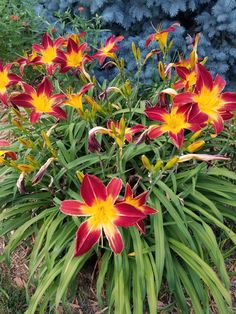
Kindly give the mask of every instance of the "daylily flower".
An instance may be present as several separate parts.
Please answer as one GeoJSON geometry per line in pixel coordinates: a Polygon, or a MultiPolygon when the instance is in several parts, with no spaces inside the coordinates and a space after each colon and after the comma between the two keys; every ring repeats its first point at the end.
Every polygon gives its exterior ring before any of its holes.
{"type": "MultiPolygon", "coordinates": [[[[193,41],[193,49],[190,54],[188,59],[182,59],[179,61],[173,64],[173,66],[177,68],[178,67],[183,67],[189,70],[193,70],[195,66],[200,60],[198,57],[197,50],[198,45],[200,37],[200,33],[197,33],[194,40],[193,41]]],[[[204,59],[203,60],[204,62],[204,59]]]]}
{"type": "Polygon", "coordinates": [[[11,63],[7,64],[4,66],[2,61],[0,61],[0,99],[3,103],[3,104],[7,105],[8,101],[8,99],[7,88],[12,85],[16,84],[22,80],[20,77],[15,74],[9,73],[12,65],[11,63]]]}
{"type": "Polygon", "coordinates": [[[17,158],[17,157],[16,153],[9,150],[10,144],[11,143],[6,140],[0,140],[0,147],[4,147],[4,149],[2,150],[0,150],[0,164],[4,162],[4,157],[8,157],[12,159],[12,160],[16,160],[17,158]]]}
{"type": "Polygon", "coordinates": [[[130,128],[125,127],[125,122],[123,118],[119,121],[114,121],[108,120],[107,123],[107,128],[99,127],[95,127],[89,131],[89,150],[92,151],[99,150],[100,146],[95,137],[96,133],[106,134],[113,138],[121,150],[125,141],[132,142],[133,140],[133,135],[140,132],[146,128],[145,126],[138,124],[130,128]]]}
{"type": "MultiPolygon", "coordinates": [[[[126,185],[125,194],[124,198],[122,200],[118,200],[119,205],[121,203],[123,203],[128,204],[132,206],[146,215],[153,214],[157,213],[157,210],[154,209],[147,205],[146,204],[147,199],[149,194],[149,191],[146,191],[139,195],[135,197],[134,198],[133,192],[131,187],[128,182],[126,185]]],[[[143,233],[145,233],[145,229],[144,222],[142,219],[135,224],[138,229],[143,233]]]]}
{"type": "Polygon", "coordinates": [[[229,92],[221,93],[224,88],[226,84],[225,80],[221,76],[217,74],[214,81],[209,71],[206,70],[205,67],[200,64],[196,65],[197,71],[197,80],[194,92],[185,92],[178,95],[174,97],[174,103],[179,107],[185,106],[187,104],[191,105],[192,103],[196,103],[201,113],[207,116],[208,123],[212,123],[217,134],[223,130],[224,124],[224,120],[230,119],[233,115],[231,111],[236,110],[236,93],[229,92]]]}
{"type": "Polygon", "coordinates": [[[64,94],[52,94],[53,90],[53,87],[51,83],[45,76],[42,81],[38,86],[37,91],[31,86],[25,83],[22,83],[25,92],[11,98],[13,104],[21,107],[32,108],[32,111],[30,117],[30,123],[34,123],[39,120],[42,114],[45,113],[52,115],[59,119],[66,119],[66,113],[59,107],[62,103],[62,99],[65,97],[64,94]]]}
{"type": "Polygon", "coordinates": [[[123,36],[119,36],[115,37],[116,36],[112,35],[106,40],[105,47],[102,43],[101,46],[98,50],[93,56],[94,58],[98,58],[100,66],[103,63],[107,57],[113,58],[114,60],[114,52],[118,50],[119,48],[120,47],[116,44],[119,42],[123,40],[124,38],[123,36]]]}
{"type": "Polygon", "coordinates": [[[16,61],[16,63],[20,65],[20,71],[21,75],[24,75],[24,70],[25,66],[33,64],[32,63],[32,61],[36,59],[37,56],[38,58],[37,52],[34,50],[32,50],[32,52],[30,54],[24,53],[24,57],[21,58],[16,61]]]}
{"type": "Polygon", "coordinates": [[[86,34],[86,32],[81,32],[77,34],[72,34],[67,38],[65,42],[65,46],[67,46],[68,40],[69,38],[73,40],[78,46],[82,43],[81,42],[80,38],[85,36],[86,34]]]}
{"type": "Polygon", "coordinates": [[[45,33],[42,38],[42,45],[36,44],[32,45],[32,49],[40,54],[40,56],[36,56],[31,62],[31,64],[36,64],[40,65],[44,64],[46,65],[46,69],[49,75],[52,75],[54,71],[58,66],[55,62],[56,57],[58,57],[59,48],[61,47],[64,42],[64,38],[62,37],[57,38],[54,42],[48,34],[49,33],[45,33]]]}
{"type": "Polygon", "coordinates": [[[147,133],[148,137],[152,139],[158,137],[167,132],[169,136],[172,140],[174,144],[177,148],[181,147],[184,141],[184,130],[186,129],[196,131],[200,129],[202,125],[207,119],[206,115],[201,113],[196,105],[192,105],[190,108],[184,107],[179,108],[175,106],[168,113],[167,109],[156,106],[152,108],[146,108],[145,113],[149,119],[162,122],[162,125],[152,125],[148,128],[147,133]]]}
{"type": "Polygon", "coordinates": [[[114,253],[117,254],[121,253],[124,247],[123,241],[120,233],[117,227],[127,227],[136,224],[139,220],[144,218],[145,216],[141,211],[126,203],[118,203],[117,201],[122,185],[122,180],[117,178],[113,178],[106,187],[104,185],[100,179],[93,175],[86,174],[82,182],[80,190],[81,197],[83,198],[84,202],[76,200],[66,200],[61,202],[60,210],[65,214],[73,216],[90,216],[87,220],[81,224],[76,234],[75,256],[79,256],[90,250],[99,240],[102,235],[103,230],[114,253]]]}
{"type": "Polygon", "coordinates": [[[69,38],[67,42],[67,50],[66,52],[60,51],[58,53],[57,59],[53,60],[61,65],[60,73],[64,73],[72,69],[78,70],[84,73],[84,64],[88,62],[94,60],[84,52],[88,49],[87,43],[83,43],[79,45],[71,38],[69,38]]]}
{"type": "Polygon", "coordinates": [[[83,94],[89,90],[93,85],[92,83],[89,83],[87,84],[81,88],[81,90],[77,93],[68,93],[67,96],[66,94],[67,98],[64,102],[64,104],[75,108],[81,111],[83,111],[83,107],[82,100],[83,94]]]}
{"type": "Polygon", "coordinates": [[[197,79],[197,74],[195,70],[196,69],[190,70],[184,67],[176,67],[176,71],[178,75],[180,78],[174,85],[174,89],[179,90],[184,88],[187,90],[191,89],[194,85],[195,86],[197,79]]]}
{"type": "Polygon", "coordinates": [[[178,23],[174,23],[174,24],[170,26],[170,27],[166,29],[161,31],[160,29],[156,31],[157,32],[152,34],[147,38],[145,46],[149,46],[150,42],[153,41],[158,41],[161,48],[162,47],[167,47],[167,42],[168,34],[171,32],[175,31],[176,27],[180,26],[180,24],[178,23]]]}

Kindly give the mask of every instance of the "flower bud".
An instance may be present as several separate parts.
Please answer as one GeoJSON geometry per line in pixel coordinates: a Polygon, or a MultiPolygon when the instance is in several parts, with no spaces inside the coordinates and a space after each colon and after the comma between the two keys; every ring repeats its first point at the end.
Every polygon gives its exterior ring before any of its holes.
{"type": "Polygon", "coordinates": [[[153,168],[152,163],[151,165],[149,158],[148,160],[147,156],[143,155],[141,156],[141,160],[145,169],[146,169],[150,172],[151,172],[153,168]]]}
{"type": "Polygon", "coordinates": [[[200,149],[205,145],[205,141],[201,140],[198,141],[193,143],[189,145],[186,149],[189,153],[192,153],[200,149]]]}
{"type": "Polygon", "coordinates": [[[174,165],[178,162],[179,158],[180,157],[175,156],[169,160],[166,164],[164,168],[164,170],[167,170],[173,168],[174,165]]]}
{"type": "Polygon", "coordinates": [[[165,80],[165,75],[166,77],[165,73],[164,66],[162,62],[160,60],[158,63],[158,68],[159,74],[162,80],[165,80]]]}
{"type": "Polygon", "coordinates": [[[78,170],[77,172],[76,170],[76,175],[80,182],[82,183],[82,182],[84,178],[84,173],[83,172],[78,170]]]}
{"type": "Polygon", "coordinates": [[[200,130],[196,132],[190,137],[189,141],[192,142],[194,141],[202,135],[202,130],[200,130]]]}
{"type": "Polygon", "coordinates": [[[155,165],[154,166],[154,170],[156,171],[160,170],[163,164],[164,163],[160,160],[157,160],[155,165]]]}
{"type": "Polygon", "coordinates": [[[132,42],[132,51],[135,59],[137,59],[137,51],[136,46],[134,42],[132,42]]]}

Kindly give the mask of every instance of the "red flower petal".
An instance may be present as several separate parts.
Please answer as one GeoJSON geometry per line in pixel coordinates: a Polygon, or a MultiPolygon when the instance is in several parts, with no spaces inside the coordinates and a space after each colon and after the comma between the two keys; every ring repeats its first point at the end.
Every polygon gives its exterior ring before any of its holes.
{"type": "Polygon", "coordinates": [[[42,114],[43,113],[37,113],[39,112],[32,111],[30,115],[30,122],[33,124],[39,120],[42,114]]]}
{"type": "Polygon", "coordinates": [[[21,81],[23,80],[17,75],[15,74],[8,74],[8,78],[11,82],[7,84],[8,87],[10,83],[10,85],[11,85],[21,81]]]}
{"type": "Polygon", "coordinates": [[[67,115],[65,111],[60,108],[59,106],[54,106],[53,109],[52,113],[51,111],[50,114],[54,116],[58,119],[62,119],[66,120],[67,119],[67,115]]]}
{"type": "Polygon", "coordinates": [[[8,97],[7,93],[0,93],[0,99],[4,105],[7,105],[8,103],[8,97]]]}
{"type": "Polygon", "coordinates": [[[76,256],[80,256],[89,251],[98,241],[101,235],[101,229],[93,229],[90,225],[89,220],[82,223],[77,231],[76,236],[76,242],[74,254],[76,256]]]}
{"type": "Polygon", "coordinates": [[[28,94],[35,94],[36,92],[34,88],[30,85],[25,83],[24,81],[22,84],[24,91],[28,94]]]}
{"type": "Polygon", "coordinates": [[[115,206],[118,212],[118,217],[114,222],[114,223],[116,226],[120,226],[127,227],[133,225],[139,221],[141,219],[145,218],[145,216],[142,212],[138,210],[134,207],[124,202],[125,203],[119,203],[115,204],[115,206]]]}
{"type": "Polygon", "coordinates": [[[223,90],[226,84],[226,82],[223,78],[223,77],[218,74],[217,74],[214,81],[214,86],[217,86],[219,94],[222,90],[223,90]]]}
{"type": "Polygon", "coordinates": [[[194,94],[190,92],[184,92],[186,93],[182,93],[178,95],[174,96],[173,101],[174,99],[174,104],[181,106],[189,103],[193,103],[194,102],[193,98],[194,94]]]}
{"type": "Polygon", "coordinates": [[[56,47],[56,48],[60,47],[64,42],[66,40],[62,37],[60,37],[56,39],[54,43],[54,44],[56,47]]]}
{"type": "Polygon", "coordinates": [[[49,33],[44,33],[42,39],[42,46],[43,44],[44,48],[47,48],[49,46],[53,46],[53,42],[49,35],[47,34],[49,33]]]}
{"type": "Polygon", "coordinates": [[[53,87],[52,84],[47,77],[44,77],[44,78],[40,84],[38,86],[37,93],[38,95],[43,94],[47,95],[49,98],[52,94],[53,87]]]}
{"type": "Polygon", "coordinates": [[[147,134],[150,139],[154,139],[160,136],[164,133],[166,133],[162,130],[162,126],[151,126],[149,132],[148,130],[147,134]]]}
{"type": "Polygon", "coordinates": [[[60,211],[67,215],[76,216],[89,216],[83,210],[82,206],[85,204],[81,202],[76,200],[64,200],[66,201],[62,201],[60,207],[60,211]]]}
{"type": "Polygon", "coordinates": [[[213,120],[212,123],[214,127],[216,133],[219,134],[224,128],[224,122],[221,116],[219,114],[217,120],[213,120]]]}
{"type": "Polygon", "coordinates": [[[103,226],[103,229],[108,240],[109,244],[109,245],[114,253],[117,254],[121,253],[123,251],[124,247],[122,237],[118,229],[112,224],[108,225],[110,226],[103,226]]]}
{"type": "Polygon", "coordinates": [[[160,106],[156,106],[154,107],[145,109],[145,113],[149,119],[153,119],[152,120],[164,122],[165,121],[163,117],[164,114],[168,114],[167,110],[163,108],[158,107],[160,106]]]}
{"type": "Polygon", "coordinates": [[[177,75],[178,74],[182,79],[186,79],[186,77],[190,72],[189,70],[184,67],[179,67],[181,66],[177,67],[176,68],[177,75]]]}
{"type": "Polygon", "coordinates": [[[87,84],[80,89],[79,93],[80,95],[85,93],[87,91],[93,86],[95,85],[91,83],[89,83],[87,84]]]}
{"type": "Polygon", "coordinates": [[[230,111],[235,111],[236,109],[236,93],[232,92],[226,92],[221,95],[221,99],[225,102],[224,105],[223,109],[227,111],[229,110],[230,111]]]}
{"type": "Polygon", "coordinates": [[[92,205],[96,199],[106,200],[107,196],[106,188],[100,179],[93,175],[90,175],[86,174],[81,185],[81,187],[80,192],[82,197],[87,205],[92,206],[92,205]]]}
{"type": "Polygon", "coordinates": [[[210,90],[213,88],[213,80],[211,75],[209,71],[207,71],[205,67],[199,63],[199,64],[196,65],[196,69],[197,71],[198,77],[196,85],[197,90],[201,90],[202,87],[205,86],[210,90]]]}
{"type": "Polygon", "coordinates": [[[143,206],[144,212],[142,212],[146,215],[150,214],[154,214],[158,212],[158,211],[147,205],[143,205],[142,208],[143,206]]]}
{"type": "Polygon", "coordinates": [[[65,95],[61,93],[57,94],[55,94],[51,96],[51,99],[55,100],[54,101],[54,102],[58,102],[58,101],[63,99],[64,97],[65,99],[65,95]]]}
{"type": "Polygon", "coordinates": [[[173,132],[168,132],[168,133],[174,144],[177,148],[180,148],[182,145],[184,141],[184,130],[182,129],[181,131],[176,134],[172,133],[173,132]]]}
{"type": "Polygon", "coordinates": [[[11,98],[11,101],[14,105],[27,108],[31,108],[33,107],[31,103],[32,99],[32,97],[30,95],[23,93],[22,94],[15,96],[11,98]]]}
{"type": "Polygon", "coordinates": [[[79,48],[75,41],[73,39],[69,38],[68,41],[67,47],[67,51],[70,55],[73,51],[78,52],[79,50],[79,48]]]}
{"type": "MultiPolygon", "coordinates": [[[[190,108],[187,117],[187,122],[191,124],[196,124],[196,126],[194,128],[195,132],[196,130],[197,125],[199,126],[198,129],[201,128],[202,123],[206,122],[208,119],[208,115],[200,111],[197,105],[198,104],[193,104],[190,108]]],[[[191,128],[190,128],[191,130],[193,129],[191,128]]],[[[189,107],[188,104],[187,106],[189,107]]]]}
{"type": "Polygon", "coordinates": [[[117,178],[113,178],[108,184],[106,188],[108,197],[110,195],[115,202],[118,197],[120,193],[122,186],[122,180],[117,178]]]}
{"type": "Polygon", "coordinates": [[[130,129],[133,135],[134,134],[139,133],[140,132],[145,129],[146,129],[146,126],[140,125],[142,124],[138,124],[136,125],[131,127],[130,129]]]}
{"type": "Polygon", "coordinates": [[[35,50],[37,52],[42,53],[40,52],[44,49],[43,48],[41,45],[37,44],[33,44],[32,46],[32,50],[35,50]]]}
{"type": "Polygon", "coordinates": [[[133,197],[133,194],[132,189],[129,183],[126,184],[125,194],[124,198],[126,199],[128,197],[133,197]]]}
{"type": "Polygon", "coordinates": [[[142,193],[136,197],[135,196],[135,200],[138,200],[139,202],[139,204],[140,206],[146,203],[147,198],[149,193],[149,191],[146,191],[142,193]]]}

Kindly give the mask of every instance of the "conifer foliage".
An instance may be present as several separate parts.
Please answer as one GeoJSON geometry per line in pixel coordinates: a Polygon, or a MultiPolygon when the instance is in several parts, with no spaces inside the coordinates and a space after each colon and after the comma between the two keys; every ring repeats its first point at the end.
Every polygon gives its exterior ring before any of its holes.
{"type": "MultiPolygon", "coordinates": [[[[45,0],[40,0],[37,9],[38,13],[44,10],[46,12],[48,20],[56,22],[55,12],[64,12],[69,9],[76,15],[80,14],[84,17],[90,17],[96,14],[101,16],[105,27],[110,29],[112,33],[121,34],[127,33],[126,39],[121,45],[123,53],[126,57],[130,46],[133,41],[142,48],[145,44],[144,39],[149,34],[153,32],[152,23],[155,27],[160,24],[165,27],[173,22],[180,22],[181,26],[174,32],[173,36],[176,48],[186,51],[188,47],[185,42],[185,38],[189,33],[192,37],[197,31],[202,33],[199,49],[200,56],[206,55],[211,56],[208,66],[213,73],[217,71],[230,81],[236,73],[236,48],[235,44],[236,40],[236,2],[233,0],[181,0],[174,1],[170,0],[130,0],[126,1],[120,0],[95,0],[91,1],[83,0],[53,0],[49,2],[45,0]]],[[[147,65],[146,70],[146,79],[150,79],[152,74],[150,69],[151,65],[147,65]]],[[[129,70],[135,69],[135,62],[131,62],[127,65],[129,70]]]]}

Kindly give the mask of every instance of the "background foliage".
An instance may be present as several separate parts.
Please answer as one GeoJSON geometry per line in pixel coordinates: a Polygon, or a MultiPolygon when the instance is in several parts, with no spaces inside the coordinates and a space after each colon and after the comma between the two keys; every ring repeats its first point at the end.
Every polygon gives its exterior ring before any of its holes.
{"type": "Polygon", "coordinates": [[[15,60],[20,55],[22,56],[25,51],[31,48],[32,43],[36,40],[37,41],[41,36],[42,32],[46,30],[48,25],[45,21],[36,14],[35,9],[35,0],[31,1],[27,1],[21,0],[22,1],[12,0],[13,1],[2,0],[0,3],[0,25],[1,29],[0,36],[0,58],[7,62],[15,60]]]}
{"type": "MultiPolygon", "coordinates": [[[[152,22],[155,27],[161,24],[165,27],[170,25],[175,21],[179,21],[182,27],[177,29],[173,34],[175,47],[184,51],[188,50],[188,46],[185,41],[187,34],[193,35],[198,32],[202,32],[199,48],[199,56],[210,56],[208,63],[208,67],[213,73],[217,72],[224,75],[227,80],[231,82],[231,86],[235,86],[234,79],[236,72],[236,2],[233,0],[181,0],[174,1],[170,0],[165,1],[161,0],[130,0],[126,1],[120,0],[113,1],[101,0],[86,1],[70,0],[53,0],[49,2],[45,0],[40,0],[37,6],[37,11],[41,14],[45,11],[47,19],[51,22],[56,23],[57,19],[54,12],[62,13],[69,9],[74,15],[78,15],[88,18],[96,14],[102,17],[103,27],[110,29],[112,33],[125,35],[126,39],[121,45],[123,55],[130,55],[130,61],[127,66],[129,70],[134,70],[135,64],[130,53],[129,48],[133,41],[143,49],[147,35],[153,32],[152,22]]],[[[147,65],[145,73],[146,80],[152,77],[151,65],[147,65]]]]}

